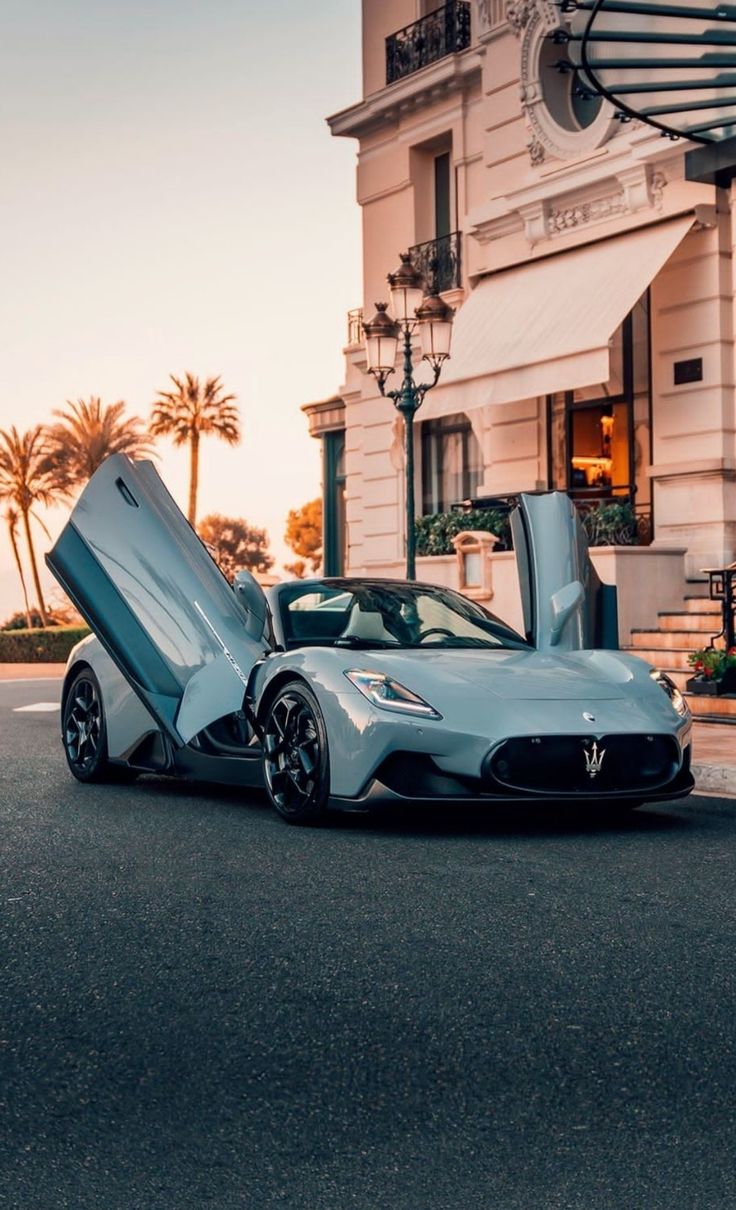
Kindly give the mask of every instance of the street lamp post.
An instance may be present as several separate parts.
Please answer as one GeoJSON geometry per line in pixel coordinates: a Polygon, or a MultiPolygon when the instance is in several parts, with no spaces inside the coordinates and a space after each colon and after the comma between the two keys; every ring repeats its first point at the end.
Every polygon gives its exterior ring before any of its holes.
{"type": "Polygon", "coordinates": [[[391,399],[404,420],[406,493],[406,578],[412,581],[416,576],[415,553],[415,510],[413,422],[426,394],[438,382],[443,362],[449,357],[453,312],[433,287],[428,293],[423,275],[412,265],[410,254],[402,253],[399,269],[388,277],[393,316],[388,314],[388,303],[377,303],[375,316],[363,325],[366,341],[367,369],[376,379],[382,396],[391,399]],[[417,383],[414,378],[412,337],[418,328],[421,341],[422,359],[429,363],[434,377],[427,383],[417,383]],[[401,338],[403,349],[403,377],[400,388],[388,391],[385,382],[394,371],[398,345],[401,338]]]}

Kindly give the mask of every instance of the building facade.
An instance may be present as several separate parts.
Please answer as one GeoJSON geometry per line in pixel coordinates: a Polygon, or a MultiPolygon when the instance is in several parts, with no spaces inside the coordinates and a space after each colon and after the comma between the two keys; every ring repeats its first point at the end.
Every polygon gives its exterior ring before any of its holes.
{"type": "MultiPolygon", "coordinates": [[[[618,121],[608,102],[578,96],[565,45],[551,36],[567,18],[548,0],[455,0],[439,9],[423,0],[363,0],[363,97],[328,120],[333,135],[357,140],[357,197],[363,215],[363,312],[368,317],[387,296],[386,278],[406,248],[456,310],[451,360],[416,418],[416,498],[420,514],[442,514],[456,503],[551,487],[567,489],[584,510],[619,502],[636,518],[629,560],[600,553],[624,596],[641,595],[623,606],[626,621],[643,625],[657,603],[671,606],[702,568],[732,562],[736,556],[736,416],[734,408],[734,191],[685,179],[685,141],[673,142],[644,124],[618,121]]],[[[401,421],[366,371],[358,310],[350,314],[344,384],[333,399],[305,406],[312,434],[324,440],[327,571],[401,576],[405,536],[401,421]]],[[[456,583],[455,560],[422,560],[420,576],[456,583]]],[[[497,554],[495,609],[513,620],[515,606],[504,602],[504,554],[497,554]]]]}

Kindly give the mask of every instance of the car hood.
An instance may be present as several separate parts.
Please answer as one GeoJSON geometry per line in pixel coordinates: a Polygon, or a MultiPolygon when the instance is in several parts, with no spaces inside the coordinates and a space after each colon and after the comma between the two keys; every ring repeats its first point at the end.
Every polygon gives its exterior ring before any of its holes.
{"type": "Polygon", "coordinates": [[[412,690],[418,692],[438,708],[454,698],[486,700],[490,697],[507,701],[543,700],[577,700],[594,701],[619,699],[631,696],[635,681],[650,690],[649,668],[641,661],[605,651],[584,651],[552,655],[547,652],[507,650],[492,651],[464,650],[443,651],[427,649],[422,650],[384,651],[361,651],[352,653],[349,667],[387,672],[412,690]]]}

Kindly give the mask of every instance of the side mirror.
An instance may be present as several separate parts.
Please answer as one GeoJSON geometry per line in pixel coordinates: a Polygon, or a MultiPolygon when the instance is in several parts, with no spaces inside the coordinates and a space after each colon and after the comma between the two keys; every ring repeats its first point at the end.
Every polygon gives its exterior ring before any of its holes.
{"type": "Polygon", "coordinates": [[[573,613],[578,610],[585,598],[585,593],[583,585],[580,581],[576,580],[569,583],[554,593],[550,599],[552,618],[552,624],[549,637],[550,646],[555,646],[559,643],[564,626],[573,613]]]}
{"type": "Polygon", "coordinates": [[[260,585],[253,575],[248,570],[242,570],[236,573],[233,582],[233,589],[244,610],[246,616],[245,628],[249,636],[257,640],[262,637],[266,627],[267,617],[267,604],[264,592],[260,585]]]}

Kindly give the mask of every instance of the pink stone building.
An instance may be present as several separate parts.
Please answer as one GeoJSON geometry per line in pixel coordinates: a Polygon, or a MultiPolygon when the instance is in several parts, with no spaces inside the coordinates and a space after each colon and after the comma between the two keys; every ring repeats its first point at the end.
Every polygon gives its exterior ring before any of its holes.
{"type": "MultiPolygon", "coordinates": [[[[451,360],[417,416],[415,488],[419,514],[441,513],[460,501],[548,487],[568,489],[584,509],[615,501],[634,507],[637,545],[599,547],[595,556],[604,579],[619,583],[622,629],[655,624],[657,609],[677,607],[702,569],[736,558],[736,417],[734,411],[734,190],[686,180],[686,142],[670,142],[645,124],[617,122],[607,101],[580,99],[564,63],[566,50],[547,37],[565,19],[547,0],[457,0],[438,9],[422,0],[363,0],[363,97],[328,120],[333,135],[357,140],[357,197],[363,220],[364,314],[387,297],[386,278],[405,249],[431,274],[456,312],[451,360]]],[[[332,399],[305,405],[311,432],[324,441],[327,572],[401,576],[404,544],[403,458],[400,420],[367,374],[356,299],[345,349],[345,380],[332,399]]],[[[492,574],[484,579],[494,611],[519,621],[512,555],[484,552],[492,574]]],[[[450,555],[419,559],[420,577],[459,585],[459,560],[450,555]]]]}

